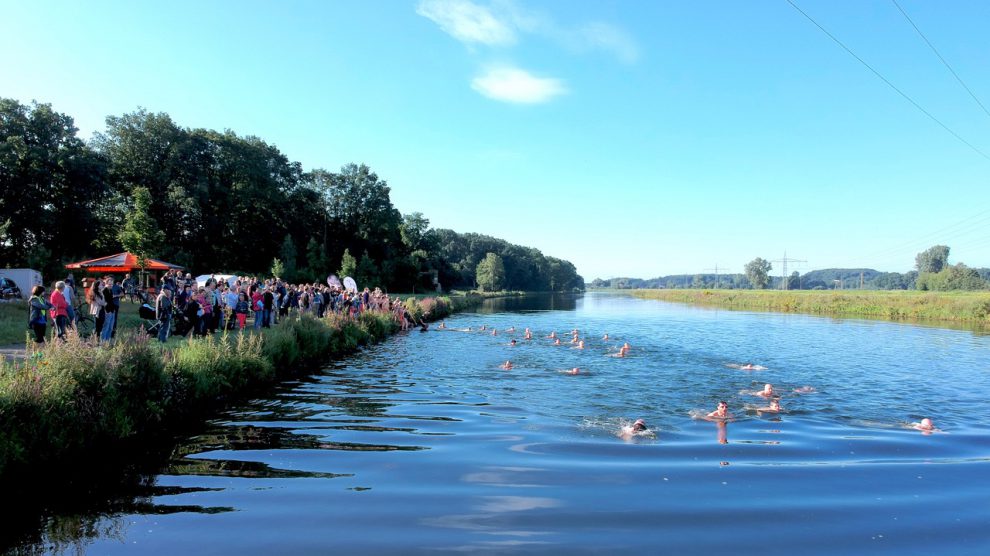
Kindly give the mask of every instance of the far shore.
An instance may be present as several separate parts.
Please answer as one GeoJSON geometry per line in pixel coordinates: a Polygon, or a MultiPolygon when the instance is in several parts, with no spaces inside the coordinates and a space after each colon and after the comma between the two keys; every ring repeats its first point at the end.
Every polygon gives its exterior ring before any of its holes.
{"type": "Polygon", "coordinates": [[[802,290],[684,289],[640,289],[636,290],[610,290],[629,294],[639,298],[737,309],[838,316],[877,318],[895,321],[927,321],[935,323],[951,323],[990,328],[990,291],[975,291],[932,292],[926,291],[837,290],[815,291],[802,290]]]}

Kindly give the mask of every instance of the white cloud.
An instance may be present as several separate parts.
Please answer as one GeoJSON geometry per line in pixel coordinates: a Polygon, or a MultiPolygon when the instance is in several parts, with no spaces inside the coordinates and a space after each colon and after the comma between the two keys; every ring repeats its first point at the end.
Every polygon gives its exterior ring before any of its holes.
{"type": "Polygon", "coordinates": [[[479,43],[491,46],[508,45],[514,44],[516,40],[515,32],[508,23],[495,16],[490,9],[473,3],[467,0],[421,0],[416,10],[418,14],[434,21],[447,33],[464,43],[479,43]]]}
{"type": "Polygon", "coordinates": [[[577,40],[588,48],[593,49],[600,49],[612,53],[623,63],[631,64],[637,61],[639,54],[638,48],[633,40],[627,33],[616,27],[605,23],[596,22],[585,25],[575,32],[577,40]]]}
{"type": "Polygon", "coordinates": [[[532,104],[545,102],[568,91],[561,80],[553,78],[545,78],[537,77],[519,68],[507,67],[493,68],[486,73],[473,79],[471,87],[483,95],[493,99],[507,102],[532,104]]]}

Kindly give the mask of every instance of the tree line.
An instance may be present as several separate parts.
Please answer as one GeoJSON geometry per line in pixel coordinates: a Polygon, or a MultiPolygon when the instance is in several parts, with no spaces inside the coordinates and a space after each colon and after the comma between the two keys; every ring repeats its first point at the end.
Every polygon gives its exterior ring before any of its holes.
{"type": "Polygon", "coordinates": [[[543,255],[540,251],[483,235],[431,228],[423,213],[403,214],[391,204],[389,184],[364,164],[346,164],[337,173],[320,168],[305,171],[273,145],[255,136],[181,127],[167,114],[138,111],[106,118],[106,129],[86,142],[78,136],[73,119],[45,104],[24,105],[13,99],[0,99],[0,259],[4,266],[40,269],[46,278],[63,274],[65,262],[105,255],[131,248],[140,255],[166,260],[197,271],[269,275],[275,270],[288,281],[323,281],[330,272],[353,276],[359,284],[381,285],[395,291],[433,290],[437,282],[445,289],[476,287],[532,291],[568,291],[585,287],[571,262],[543,255]],[[501,271],[493,275],[492,266],[497,259],[501,271]]]}
{"type": "Polygon", "coordinates": [[[971,268],[962,263],[952,265],[948,263],[950,247],[938,244],[916,255],[915,270],[903,273],[878,271],[867,268],[833,269],[816,270],[801,274],[795,271],[786,277],[771,275],[773,263],[758,257],[746,264],[744,273],[722,274],[684,274],[645,279],[622,277],[605,280],[597,279],[589,284],[594,288],[643,289],[719,288],[724,289],[780,289],[799,290],[849,289],[947,291],[958,290],[981,290],[990,289],[990,268],[971,268]]]}

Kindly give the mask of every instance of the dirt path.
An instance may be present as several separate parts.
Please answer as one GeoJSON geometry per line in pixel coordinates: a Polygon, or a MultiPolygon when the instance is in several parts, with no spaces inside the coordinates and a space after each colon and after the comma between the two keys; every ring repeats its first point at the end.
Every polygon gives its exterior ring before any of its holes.
{"type": "Polygon", "coordinates": [[[8,359],[17,360],[22,360],[26,359],[27,355],[24,343],[19,344],[13,344],[0,346],[0,356],[8,359]]]}

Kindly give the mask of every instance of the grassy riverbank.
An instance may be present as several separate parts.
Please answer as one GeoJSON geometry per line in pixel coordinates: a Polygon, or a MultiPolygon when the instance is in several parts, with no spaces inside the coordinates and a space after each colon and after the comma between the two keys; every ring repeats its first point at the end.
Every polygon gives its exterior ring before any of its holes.
{"type": "MultiPolygon", "coordinates": [[[[120,331],[118,340],[111,346],[94,347],[76,337],[61,345],[49,345],[26,362],[0,361],[0,485],[17,477],[52,469],[59,463],[97,453],[104,447],[131,443],[139,446],[143,438],[164,432],[173,426],[203,418],[211,412],[280,379],[312,370],[328,359],[381,340],[399,329],[393,315],[368,311],[352,319],[333,314],[320,320],[309,316],[289,319],[260,333],[231,333],[162,346],[137,330],[120,331]]],[[[428,298],[407,301],[407,308],[418,317],[434,320],[481,303],[477,296],[428,298]]]]}
{"type": "Polygon", "coordinates": [[[802,291],[756,290],[703,290],[673,289],[669,290],[630,290],[631,294],[640,298],[741,309],[804,313],[835,316],[858,316],[896,320],[927,320],[990,326],[990,292],[939,292],[901,291],[802,291]]]}

